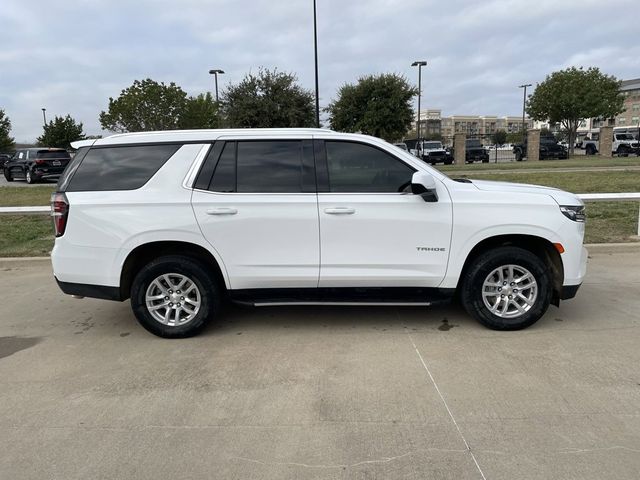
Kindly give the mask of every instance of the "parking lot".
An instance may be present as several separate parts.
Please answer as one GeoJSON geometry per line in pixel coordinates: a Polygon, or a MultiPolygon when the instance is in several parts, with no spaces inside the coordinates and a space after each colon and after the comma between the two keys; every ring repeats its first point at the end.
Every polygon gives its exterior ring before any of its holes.
{"type": "Polygon", "coordinates": [[[603,479],[636,479],[640,466],[640,254],[636,246],[616,252],[600,248],[592,252],[588,279],[576,299],[551,310],[529,330],[505,333],[486,330],[471,320],[457,307],[409,308],[276,307],[259,309],[230,307],[225,317],[197,338],[173,341],[157,339],[136,324],[127,304],[65,297],[56,289],[47,261],[0,260],[0,283],[5,301],[0,323],[0,479],[165,478],[272,478],[603,479]]]}

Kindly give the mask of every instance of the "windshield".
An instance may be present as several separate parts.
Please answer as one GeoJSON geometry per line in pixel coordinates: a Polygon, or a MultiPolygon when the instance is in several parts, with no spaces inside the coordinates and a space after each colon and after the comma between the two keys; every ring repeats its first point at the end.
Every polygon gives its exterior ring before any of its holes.
{"type": "Polygon", "coordinates": [[[426,149],[440,149],[443,147],[442,146],[441,142],[423,142],[423,148],[426,149]]]}
{"type": "Polygon", "coordinates": [[[618,140],[632,140],[635,138],[630,134],[624,133],[622,134],[617,134],[616,136],[618,140]]]}
{"type": "Polygon", "coordinates": [[[540,143],[547,143],[556,144],[557,142],[555,138],[553,137],[542,137],[540,141],[542,142],[540,143]]]}
{"type": "Polygon", "coordinates": [[[480,140],[476,139],[469,139],[471,140],[466,140],[466,146],[469,147],[480,147],[481,145],[481,144],[480,140]]]}

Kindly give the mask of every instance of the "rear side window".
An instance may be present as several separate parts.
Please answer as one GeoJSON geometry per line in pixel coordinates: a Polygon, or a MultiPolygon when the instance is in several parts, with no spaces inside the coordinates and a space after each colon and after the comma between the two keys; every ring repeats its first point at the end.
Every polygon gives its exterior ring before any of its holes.
{"type": "Polygon", "coordinates": [[[226,142],[219,158],[208,158],[207,162],[217,162],[211,181],[208,187],[209,191],[231,193],[290,193],[315,192],[315,174],[313,156],[313,146],[311,140],[270,140],[268,141],[232,141],[226,142]]]}
{"type": "Polygon", "coordinates": [[[139,188],[147,182],[182,145],[165,144],[163,145],[147,145],[116,147],[91,148],[77,164],[77,166],[72,164],[69,169],[76,168],[70,177],[66,191],[96,191],[131,190],[139,188]]]}
{"type": "Polygon", "coordinates": [[[237,163],[237,192],[247,193],[262,192],[268,193],[273,192],[291,193],[302,192],[302,156],[301,141],[257,141],[255,142],[238,142],[237,163]]]}

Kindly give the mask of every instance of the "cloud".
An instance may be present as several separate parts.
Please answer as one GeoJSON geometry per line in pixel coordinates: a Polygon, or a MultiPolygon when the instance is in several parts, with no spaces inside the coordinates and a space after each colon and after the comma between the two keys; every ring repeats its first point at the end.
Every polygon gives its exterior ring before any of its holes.
{"type": "MultiPolygon", "coordinates": [[[[213,89],[209,68],[222,68],[221,86],[240,80],[245,73],[262,66],[295,72],[304,88],[313,88],[312,0],[277,2],[270,0],[182,0],[178,2],[163,0],[87,0],[80,2],[53,2],[45,0],[4,0],[0,15],[4,38],[0,52],[0,108],[4,108],[13,122],[13,134],[19,141],[33,141],[41,132],[41,108],[46,106],[48,116],[70,114],[84,123],[87,134],[101,133],[97,114],[107,106],[109,96],[115,96],[135,80],[149,77],[159,81],[175,81],[191,94],[213,89]]],[[[384,72],[401,73],[414,83],[418,72],[409,66],[413,60],[426,59],[429,65],[423,70],[423,106],[442,109],[445,114],[520,115],[522,94],[516,85],[539,82],[552,71],[572,65],[595,66],[622,79],[636,77],[640,47],[633,42],[637,29],[635,0],[612,0],[603,5],[601,0],[492,0],[484,2],[456,0],[318,0],[320,95],[323,106],[329,103],[342,83],[355,81],[362,75],[384,72]]]]}

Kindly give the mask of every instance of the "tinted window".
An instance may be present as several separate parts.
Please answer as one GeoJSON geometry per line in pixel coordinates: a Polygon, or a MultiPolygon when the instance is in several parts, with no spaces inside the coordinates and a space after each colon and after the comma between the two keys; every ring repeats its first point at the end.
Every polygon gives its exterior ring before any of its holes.
{"type": "Polygon", "coordinates": [[[334,192],[400,192],[410,183],[414,171],[412,168],[386,152],[365,144],[346,142],[335,142],[325,141],[326,148],[329,182],[329,191],[334,192]]]}
{"type": "Polygon", "coordinates": [[[302,192],[302,145],[300,141],[253,141],[249,142],[237,142],[237,192],[242,193],[261,192],[270,193],[291,193],[302,192]]]}
{"type": "Polygon", "coordinates": [[[126,147],[91,148],[77,166],[75,172],[68,182],[67,191],[93,191],[130,190],[139,188],[145,184],[158,170],[181,146],[166,144],[164,145],[145,145],[126,147]]]}
{"type": "Polygon", "coordinates": [[[470,139],[472,140],[466,140],[466,146],[469,147],[480,147],[481,145],[481,144],[480,140],[470,139]]]}
{"type": "Polygon", "coordinates": [[[66,167],[58,181],[56,191],[62,192],[66,191],[68,184],[70,179],[73,175],[82,161],[82,160],[88,151],[90,147],[83,147],[78,149],[70,163],[66,167]]]}
{"type": "Polygon", "coordinates": [[[37,151],[37,159],[69,159],[71,158],[69,153],[65,151],[51,151],[46,150],[42,151],[37,151]]]}
{"type": "Polygon", "coordinates": [[[219,159],[213,175],[209,190],[220,192],[234,192],[236,187],[235,183],[236,177],[235,148],[235,142],[227,142],[224,147],[219,159]]]}

